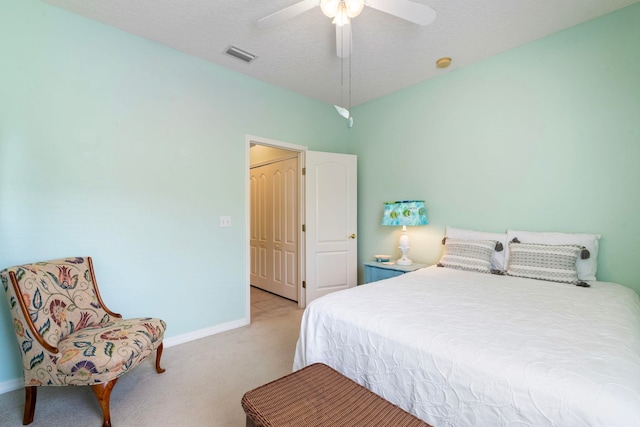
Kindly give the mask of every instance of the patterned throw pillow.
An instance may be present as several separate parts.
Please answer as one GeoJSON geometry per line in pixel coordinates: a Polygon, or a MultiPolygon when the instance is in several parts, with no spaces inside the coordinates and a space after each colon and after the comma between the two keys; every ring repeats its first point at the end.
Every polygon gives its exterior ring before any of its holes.
{"type": "Polygon", "coordinates": [[[487,273],[491,273],[491,262],[494,249],[496,245],[496,241],[492,240],[470,240],[447,238],[445,242],[443,254],[437,266],[443,267],[487,273]]]}
{"type": "Polygon", "coordinates": [[[527,243],[521,243],[509,242],[509,257],[507,275],[528,278],[558,282],[575,284],[579,283],[578,273],[576,263],[582,249],[582,246],[572,245],[550,245],[527,243]]]}

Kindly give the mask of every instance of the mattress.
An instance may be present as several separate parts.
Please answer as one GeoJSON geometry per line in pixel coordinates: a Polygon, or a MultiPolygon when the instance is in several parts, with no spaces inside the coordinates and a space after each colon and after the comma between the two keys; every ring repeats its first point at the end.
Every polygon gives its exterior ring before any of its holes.
{"type": "Polygon", "coordinates": [[[309,304],[303,316],[294,362],[294,371],[317,362],[324,363],[430,424],[439,427],[524,426],[640,426],[640,300],[635,292],[618,284],[592,281],[590,288],[543,281],[462,271],[434,266],[404,275],[327,295],[309,304]]]}

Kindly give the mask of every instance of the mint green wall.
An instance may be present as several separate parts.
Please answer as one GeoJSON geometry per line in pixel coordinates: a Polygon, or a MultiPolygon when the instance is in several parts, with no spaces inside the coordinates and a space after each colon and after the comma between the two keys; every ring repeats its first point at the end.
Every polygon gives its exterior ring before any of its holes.
{"type": "MultiPolygon", "coordinates": [[[[0,268],[27,262],[76,255],[92,255],[103,297],[110,307],[126,316],[152,315],[165,319],[168,324],[167,337],[175,336],[245,318],[245,245],[245,176],[246,134],[255,135],[307,146],[313,150],[343,152],[348,134],[343,120],[329,106],[34,0],[1,0],[0,15],[0,268]],[[232,216],[232,228],[218,228],[220,215],[232,216]]],[[[23,376],[6,303],[0,302],[0,383],[23,376]]]]}
{"type": "MultiPolygon", "coordinates": [[[[250,134],[308,146],[314,150],[356,153],[359,157],[359,246],[361,262],[377,253],[394,252],[400,232],[378,226],[384,200],[426,198],[430,225],[410,230],[415,261],[435,262],[440,254],[439,242],[445,225],[495,231],[511,228],[602,233],[599,278],[620,282],[640,292],[640,274],[634,266],[640,257],[640,192],[635,188],[640,181],[640,73],[640,4],[355,108],[356,126],[347,132],[342,119],[328,106],[34,0],[1,0],[0,15],[0,268],[36,260],[79,254],[93,255],[102,292],[109,306],[127,316],[154,315],[169,322],[168,337],[244,318],[245,294],[245,134],[250,134]],[[217,227],[220,214],[233,216],[233,227],[222,229],[217,227]]],[[[0,303],[0,383],[22,376],[6,304],[0,303]]]]}
{"type": "Polygon", "coordinates": [[[598,279],[619,282],[640,292],[640,189],[640,3],[611,14],[512,50],[479,63],[360,106],[354,110],[353,152],[359,156],[359,261],[369,260],[377,253],[400,254],[396,248],[400,231],[379,226],[383,201],[414,198],[427,199],[429,226],[409,229],[412,247],[410,257],[416,261],[436,263],[441,251],[440,241],[446,225],[488,231],[512,229],[598,233],[602,235],[598,279]]]}

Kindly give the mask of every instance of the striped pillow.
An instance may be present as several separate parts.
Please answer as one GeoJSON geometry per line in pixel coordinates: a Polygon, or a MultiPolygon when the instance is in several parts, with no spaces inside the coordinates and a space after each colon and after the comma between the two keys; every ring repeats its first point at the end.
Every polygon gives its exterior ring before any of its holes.
{"type": "Polygon", "coordinates": [[[507,275],[528,278],[558,282],[575,284],[579,283],[577,268],[577,260],[583,247],[575,245],[550,245],[526,243],[521,243],[509,242],[509,258],[507,271],[507,275]]]}
{"type": "Polygon", "coordinates": [[[443,267],[487,273],[491,273],[491,262],[494,249],[496,245],[496,241],[492,240],[470,240],[447,238],[445,242],[443,254],[438,264],[439,267],[443,267]]]}

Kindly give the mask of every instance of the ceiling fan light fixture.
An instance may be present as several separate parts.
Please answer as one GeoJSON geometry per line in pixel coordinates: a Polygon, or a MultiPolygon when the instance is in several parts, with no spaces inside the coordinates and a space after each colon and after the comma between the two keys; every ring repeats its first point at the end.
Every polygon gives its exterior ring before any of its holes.
{"type": "Polygon", "coordinates": [[[354,18],[358,16],[362,11],[364,7],[364,0],[346,0],[345,2],[347,10],[347,13],[350,18],[354,18]]]}
{"type": "Polygon", "coordinates": [[[338,7],[340,3],[340,0],[321,0],[320,5],[322,11],[324,15],[330,18],[334,18],[337,14],[338,10],[338,7]]]}
{"type": "Polygon", "coordinates": [[[350,24],[350,17],[348,16],[347,9],[343,2],[340,3],[339,9],[335,17],[332,22],[334,24],[338,26],[339,27],[341,27],[345,25],[350,24]]]}
{"type": "Polygon", "coordinates": [[[324,15],[330,18],[337,18],[339,22],[343,22],[343,24],[347,22],[347,18],[354,18],[360,14],[364,7],[364,0],[320,0],[320,6],[324,15]],[[341,14],[342,18],[338,18],[341,14]]]}

